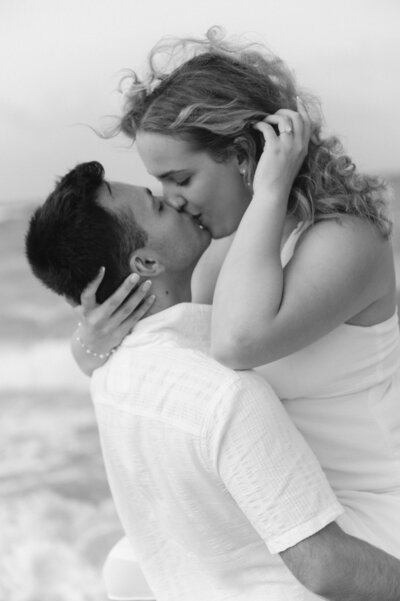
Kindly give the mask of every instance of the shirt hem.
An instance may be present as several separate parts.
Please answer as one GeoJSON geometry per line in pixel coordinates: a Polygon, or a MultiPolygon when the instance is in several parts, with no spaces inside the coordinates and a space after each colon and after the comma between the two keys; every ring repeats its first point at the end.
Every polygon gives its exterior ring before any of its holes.
{"type": "Polygon", "coordinates": [[[271,554],[277,554],[284,551],[316,533],[335,520],[344,513],[344,508],[337,502],[330,506],[323,512],[317,516],[281,535],[273,540],[268,540],[267,547],[271,554]]]}

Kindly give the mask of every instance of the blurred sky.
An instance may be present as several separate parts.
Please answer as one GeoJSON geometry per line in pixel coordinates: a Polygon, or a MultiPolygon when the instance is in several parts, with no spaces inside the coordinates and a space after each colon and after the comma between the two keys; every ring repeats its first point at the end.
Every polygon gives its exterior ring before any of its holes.
{"type": "Polygon", "coordinates": [[[98,159],[104,164],[108,178],[147,184],[151,183],[134,151],[123,138],[105,141],[95,136],[90,129],[75,124],[86,123],[99,128],[103,123],[102,116],[119,111],[119,96],[116,92],[120,69],[129,67],[140,71],[149,48],[164,35],[201,35],[213,24],[223,25],[228,34],[243,34],[263,41],[286,61],[295,72],[299,83],[316,93],[322,100],[328,130],[339,134],[358,165],[366,170],[387,174],[400,172],[400,2],[392,0],[132,0],[0,0],[0,202],[40,198],[49,191],[55,179],[80,161],[98,159]]]}

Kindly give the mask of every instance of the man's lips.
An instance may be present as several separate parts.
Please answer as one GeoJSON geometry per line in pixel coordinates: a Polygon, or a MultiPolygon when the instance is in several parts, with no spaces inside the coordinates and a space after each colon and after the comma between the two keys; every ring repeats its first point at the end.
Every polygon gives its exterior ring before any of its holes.
{"type": "Polygon", "coordinates": [[[202,216],[200,213],[196,214],[192,214],[188,213],[193,221],[199,229],[208,231],[207,227],[206,227],[202,221],[202,216]]]}
{"type": "Polygon", "coordinates": [[[179,212],[183,213],[186,216],[190,218],[197,228],[208,233],[210,233],[209,229],[208,228],[204,223],[202,219],[202,214],[200,213],[192,213],[187,210],[183,209],[179,212]]]}
{"type": "Polygon", "coordinates": [[[201,214],[197,214],[199,215],[195,215],[192,217],[194,221],[198,226],[201,229],[205,229],[205,227],[202,222],[201,219],[201,214]]]}

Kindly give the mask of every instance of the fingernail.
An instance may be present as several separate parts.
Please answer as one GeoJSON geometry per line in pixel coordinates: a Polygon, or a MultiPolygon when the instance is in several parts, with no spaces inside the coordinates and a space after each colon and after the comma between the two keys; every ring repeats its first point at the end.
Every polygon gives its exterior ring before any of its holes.
{"type": "Polygon", "coordinates": [[[134,284],[138,282],[139,278],[140,277],[136,274],[132,274],[131,276],[130,274],[129,281],[134,284]]]}
{"type": "Polygon", "coordinates": [[[152,303],[155,299],[156,298],[155,295],[151,295],[148,297],[148,301],[152,303]]]}
{"type": "Polygon", "coordinates": [[[149,290],[152,284],[153,283],[149,280],[147,280],[147,282],[146,280],[142,286],[142,290],[145,291],[149,290]]]}
{"type": "Polygon", "coordinates": [[[102,275],[105,271],[105,267],[103,266],[101,266],[99,270],[99,275],[102,275]]]}

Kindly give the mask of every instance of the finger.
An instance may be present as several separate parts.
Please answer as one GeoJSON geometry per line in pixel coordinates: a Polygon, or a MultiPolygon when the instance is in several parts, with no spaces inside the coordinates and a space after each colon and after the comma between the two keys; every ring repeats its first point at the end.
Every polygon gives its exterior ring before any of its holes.
{"type": "Polygon", "coordinates": [[[139,306],[148,295],[152,284],[151,280],[146,280],[141,286],[126,299],[124,303],[119,306],[114,312],[107,325],[107,329],[112,330],[119,327],[121,323],[131,316],[135,318],[135,312],[138,310],[139,306]]]}
{"type": "Polygon", "coordinates": [[[278,137],[275,132],[272,126],[270,125],[265,121],[261,121],[254,124],[253,125],[254,129],[256,129],[262,133],[264,137],[265,142],[272,143],[276,143],[278,137]]]}
{"type": "Polygon", "coordinates": [[[131,273],[124,281],[114,293],[104,301],[102,305],[98,307],[101,318],[108,319],[120,308],[135,289],[140,281],[140,277],[135,273],[131,273]]]}
{"type": "Polygon", "coordinates": [[[97,306],[96,297],[96,293],[104,277],[105,272],[105,268],[101,267],[95,279],[90,282],[82,292],[80,297],[82,309],[83,311],[87,310],[91,310],[97,306]]]}
{"type": "Polygon", "coordinates": [[[278,116],[287,117],[293,121],[297,119],[299,115],[298,111],[290,109],[282,108],[284,109],[280,109],[274,113],[271,114],[266,117],[274,116],[274,115],[278,116]]]}
{"type": "Polygon", "coordinates": [[[285,133],[289,134],[294,133],[294,127],[292,119],[287,115],[275,113],[266,117],[265,121],[269,123],[277,126],[280,135],[285,133]]]}
{"type": "Polygon", "coordinates": [[[305,124],[305,120],[303,117],[303,115],[298,112],[287,109],[281,109],[276,113],[283,117],[284,116],[290,120],[292,124],[294,132],[296,136],[303,136],[305,124]]]}
{"type": "Polygon", "coordinates": [[[122,331],[124,336],[131,332],[134,328],[137,323],[147,314],[150,309],[154,304],[156,297],[155,295],[151,295],[146,297],[136,310],[134,314],[130,315],[127,319],[122,322],[121,325],[122,331]]]}
{"type": "Polygon", "coordinates": [[[302,97],[297,96],[297,102],[298,112],[301,117],[302,117],[305,131],[305,133],[309,138],[311,134],[312,125],[311,118],[309,114],[306,106],[304,102],[301,98],[302,97]]]}

